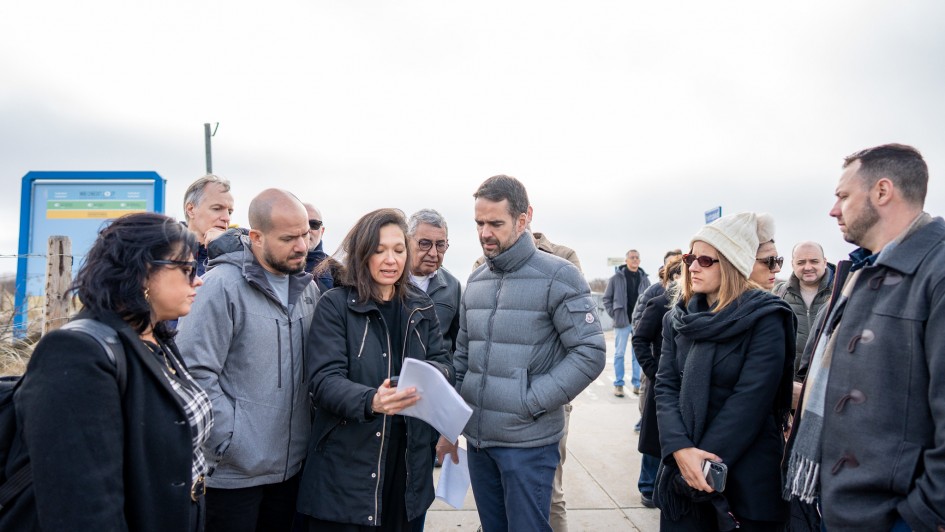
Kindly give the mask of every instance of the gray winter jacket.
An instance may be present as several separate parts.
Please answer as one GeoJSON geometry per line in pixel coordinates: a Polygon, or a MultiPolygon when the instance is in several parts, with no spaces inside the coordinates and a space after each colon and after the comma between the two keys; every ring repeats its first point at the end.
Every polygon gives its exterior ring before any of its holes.
{"type": "Polygon", "coordinates": [[[824,522],[828,530],[889,530],[898,515],[914,530],[943,530],[945,522],[945,342],[945,220],[937,217],[894,246],[886,245],[873,266],[864,267],[838,324],[833,333],[836,341],[826,390],[820,475],[822,485],[821,500],[824,522]]]}
{"type": "Polygon", "coordinates": [[[835,268],[834,264],[828,264],[824,275],[821,279],[817,293],[810,307],[807,306],[800,291],[800,282],[793,272],[789,279],[775,285],[773,292],[784,299],[791,307],[797,319],[796,350],[794,368],[795,376],[803,359],[804,348],[807,343],[813,325],[819,311],[829,301],[835,268]]]}
{"type": "MultiPolygon", "coordinates": [[[[605,309],[614,321],[614,328],[621,328],[631,325],[630,318],[637,301],[627,302],[627,284],[624,272],[628,269],[625,265],[618,267],[616,272],[608,282],[603,299],[605,309]]],[[[640,267],[640,282],[638,288],[638,298],[643,295],[646,289],[650,286],[650,282],[645,272],[640,267]]]]}
{"type": "Polygon", "coordinates": [[[454,360],[457,390],[474,411],[463,432],[470,444],[479,447],[507,447],[530,448],[556,443],[561,437],[564,426],[564,405],[573,399],[601,373],[605,364],[605,344],[595,305],[590,296],[588,285],[576,267],[567,261],[547,253],[538,253],[531,235],[525,232],[511,247],[473,272],[468,280],[460,308],[460,328],[454,360]]]}
{"type": "Polygon", "coordinates": [[[212,259],[189,315],[179,321],[177,343],[192,375],[207,392],[213,404],[214,426],[204,448],[207,459],[214,471],[207,481],[207,486],[230,489],[282,482],[300,471],[310,433],[311,413],[303,364],[303,352],[319,293],[309,273],[291,275],[289,283],[289,308],[284,307],[270,285],[262,267],[251,253],[247,237],[243,237],[243,248],[212,259]]]}

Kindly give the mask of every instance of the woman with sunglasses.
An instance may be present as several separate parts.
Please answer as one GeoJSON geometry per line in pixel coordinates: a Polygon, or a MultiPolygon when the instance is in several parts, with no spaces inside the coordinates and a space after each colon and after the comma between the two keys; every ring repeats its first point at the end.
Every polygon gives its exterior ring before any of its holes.
{"type": "Polygon", "coordinates": [[[0,530],[75,530],[202,531],[203,477],[208,470],[201,449],[213,422],[209,399],[188,373],[165,322],[188,314],[201,280],[196,276],[195,235],[171,218],[151,213],[134,213],[117,219],[100,232],[72,286],[84,308],[75,318],[88,319],[103,332],[84,332],[68,328],[47,333],[36,346],[16,398],[19,447],[14,447],[14,463],[31,463],[33,483],[0,512],[0,530]]]}
{"type": "Polygon", "coordinates": [[[342,532],[411,530],[412,522],[426,511],[434,499],[430,442],[438,436],[432,427],[418,419],[396,414],[420,400],[416,388],[398,388],[395,381],[407,357],[432,364],[450,383],[456,376],[442,341],[434,303],[408,279],[409,251],[404,213],[394,209],[381,209],[364,215],[349,232],[342,244],[344,259],[339,286],[324,293],[316,309],[306,351],[310,388],[316,410],[305,467],[300,482],[297,510],[306,516],[304,530],[342,532]]]}
{"type": "Polygon", "coordinates": [[[782,430],[790,408],[794,346],[794,316],[788,304],[750,280],[759,247],[759,235],[774,233],[770,216],[742,213],[721,218],[701,229],[692,239],[689,253],[683,256],[683,271],[678,299],[664,318],[662,351],[655,388],[662,460],[654,500],[661,509],[661,530],[728,530],[739,524],[742,530],[780,530],[787,517],[787,504],[781,499],[780,464],[784,444],[782,430]],[[718,475],[707,481],[706,470],[707,460],[723,463],[728,469],[724,488],[718,475]]]}
{"type": "Polygon", "coordinates": [[[756,256],[756,259],[750,276],[750,280],[756,283],[763,289],[768,291],[772,291],[776,282],[776,274],[780,272],[785,257],[779,256],[773,237],[774,229],[774,224],[772,223],[768,226],[759,228],[766,232],[758,234],[760,243],[756,256]]]}

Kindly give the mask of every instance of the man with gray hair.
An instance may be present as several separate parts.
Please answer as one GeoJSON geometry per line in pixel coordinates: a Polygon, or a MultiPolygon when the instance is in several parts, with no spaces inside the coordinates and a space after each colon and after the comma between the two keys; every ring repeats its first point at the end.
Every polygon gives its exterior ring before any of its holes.
{"type": "Polygon", "coordinates": [[[427,293],[433,301],[443,337],[450,354],[455,350],[455,344],[459,326],[459,307],[461,296],[461,285],[456,277],[441,266],[449,245],[447,223],[440,213],[432,209],[421,209],[409,217],[408,224],[408,241],[411,252],[411,262],[409,274],[411,282],[427,293]]]}
{"type": "Polygon", "coordinates": [[[217,175],[209,174],[199,178],[188,187],[185,193],[183,204],[186,225],[190,231],[194,233],[200,245],[197,256],[197,273],[200,277],[205,273],[208,261],[207,247],[208,243],[227,230],[229,226],[234,205],[234,200],[230,190],[230,181],[217,175]]]}
{"type": "Polygon", "coordinates": [[[206,273],[190,314],[179,322],[177,342],[193,377],[209,395],[213,406],[214,425],[204,450],[212,472],[206,480],[206,531],[235,531],[290,530],[294,516],[299,475],[310,435],[310,408],[303,370],[303,352],[319,292],[310,275],[304,271],[309,234],[308,214],[300,201],[288,191],[268,188],[253,199],[249,208],[250,234],[239,237],[243,245],[210,260],[212,268],[206,273]]]}
{"type": "MultiPolygon", "coordinates": [[[[433,301],[444,343],[451,357],[455,348],[459,325],[459,309],[461,297],[461,283],[441,265],[449,245],[447,223],[441,214],[435,209],[420,209],[409,217],[407,238],[410,251],[409,277],[411,282],[426,293],[433,301]]],[[[424,529],[425,513],[412,521],[414,532],[420,532],[424,529]]],[[[436,439],[431,444],[431,460],[434,459],[436,439]]]]}

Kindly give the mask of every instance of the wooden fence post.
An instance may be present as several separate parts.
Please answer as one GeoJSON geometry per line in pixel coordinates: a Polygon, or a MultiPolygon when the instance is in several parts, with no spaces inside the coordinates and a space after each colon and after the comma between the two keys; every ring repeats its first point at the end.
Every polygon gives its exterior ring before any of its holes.
{"type": "Polygon", "coordinates": [[[66,295],[71,284],[71,276],[73,261],[71,250],[71,240],[66,236],[55,236],[49,236],[48,242],[45,299],[45,309],[43,334],[58,329],[67,322],[71,314],[71,299],[66,295]]]}

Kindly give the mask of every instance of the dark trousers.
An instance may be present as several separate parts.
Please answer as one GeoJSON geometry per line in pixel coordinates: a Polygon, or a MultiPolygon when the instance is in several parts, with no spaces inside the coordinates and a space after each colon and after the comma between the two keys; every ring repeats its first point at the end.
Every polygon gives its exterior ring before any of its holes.
{"type": "Polygon", "coordinates": [[[483,532],[532,531],[552,531],[549,521],[552,485],[559,460],[558,443],[553,444],[535,448],[507,448],[497,447],[477,449],[473,448],[468,451],[468,464],[471,482],[483,532]]]}
{"type": "Polygon", "coordinates": [[[206,532],[247,532],[290,531],[296,511],[296,502],[299,484],[299,474],[290,479],[280,483],[233,489],[207,488],[206,497],[206,532]]]}

